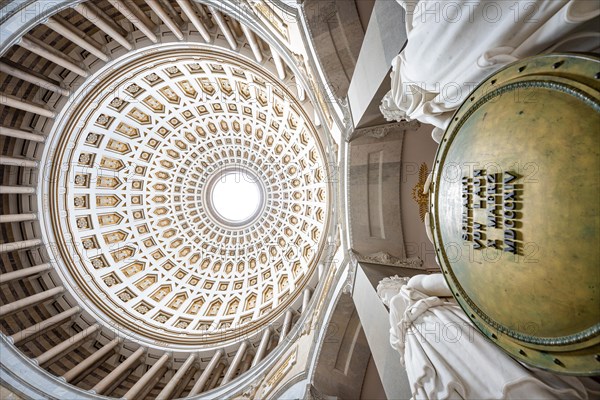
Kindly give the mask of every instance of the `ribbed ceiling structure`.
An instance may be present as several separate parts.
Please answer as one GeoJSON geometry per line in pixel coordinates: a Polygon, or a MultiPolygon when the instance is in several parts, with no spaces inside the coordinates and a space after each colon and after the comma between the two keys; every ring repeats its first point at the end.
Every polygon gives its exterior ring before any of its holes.
{"type": "MultiPolygon", "coordinates": [[[[23,34],[1,57],[0,91],[6,100],[0,107],[0,185],[1,324],[3,336],[40,367],[90,396],[99,395],[128,399],[189,397],[221,387],[253,368],[269,362],[268,354],[282,344],[308,306],[318,280],[317,271],[331,228],[333,188],[328,180],[331,154],[326,129],[312,118],[323,113],[311,100],[321,100],[303,85],[296,67],[291,70],[268,42],[275,43],[287,34],[283,21],[275,20],[273,34],[263,40],[242,22],[212,6],[187,1],[112,0],[72,3],[23,34]],[[220,183],[230,179],[252,183],[258,195],[256,204],[241,218],[227,218],[215,200],[220,183]]],[[[260,15],[260,2],[249,2],[245,9],[260,15]]]]}

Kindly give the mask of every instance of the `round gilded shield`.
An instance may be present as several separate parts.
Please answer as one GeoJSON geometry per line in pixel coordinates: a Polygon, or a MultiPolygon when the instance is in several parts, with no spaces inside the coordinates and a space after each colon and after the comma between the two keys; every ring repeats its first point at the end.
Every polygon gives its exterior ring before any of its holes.
{"type": "Polygon", "coordinates": [[[476,326],[490,339],[520,361],[560,373],[586,375],[600,374],[600,60],[594,56],[557,54],[533,57],[514,63],[484,81],[457,111],[441,142],[436,156],[432,189],[430,193],[431,223],[438,260],[454,296],[476,326]]]}

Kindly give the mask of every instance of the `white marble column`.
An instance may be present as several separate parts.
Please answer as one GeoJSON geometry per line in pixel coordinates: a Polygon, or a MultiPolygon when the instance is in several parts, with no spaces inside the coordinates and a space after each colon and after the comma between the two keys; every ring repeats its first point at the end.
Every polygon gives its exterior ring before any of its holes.
{"type": "Polygon", "coordinates": [[[34,359],[39,365],[43,367],[48,365],[64,356],[65,354],[82,345],[93,334],[99,331],[100,327],[98,324],[94,324],[64,341],[53,347],[34,359]]]}
{"type": "Polygon", "coordinates": [[[255,58],[258,63],[262,63],[263,57],[259,44],[253,31],[242,23],[241,27],[244,34],[247,39],[255,58]]]}
{"type": "Polygon", "coordinates": [[[189,397],[193,396],[202,392],[211,374],[212,374],[224,353],[223,350],[219,349],[215,353],[207,366],[195,383],[188,395],[189,397]]]}
{"type": "Polygon", "coordinates": [[[189,0],[176,0],[182,10],[185,14],[202,36],[206,43],[211,42],[211,37],[209,32],[204,24],[195,12],[194,9],[194,5],[190,4],[189,0]]]}
{"type": "Polygon", "coordinates": [[[272,329],[269,325],[263,332],[262,338],[260,343],[258,347],[251,366],[252,367],[256,366],[264,357],[266,354],[271,337],[272,329]]]}
{"type": "Polygon", "coordinates": [[[35,338],[49,330],[61,325],[70,319],[79,314],[82,310],[78,305],[62,312],[32,326],[26,328],[14,334],[10,337],[14,345],[21,345],[35,338]]]}
{"type": "Polygon", "coordinates": [[[132,50],[133,48],[132,44],[120,33],[104,20],[99,12],[94,7],[90,7],[87,3],[79,3],[72,8],[95,25],[101,30],[106,33],[115,40],[122,46],[128,50],[132,50]]]}
{"type": "Polygon", "coordinates": [[[213,6],[209,6],[209,9],[213,16],[213,17],[217,24],[219,28],[225,37],[229,45],[232,50],[237,50],[238,45],[233,35],[222,14],[213,6]]]}
{"type": "Polygon", "coordinates": [[[12,242],[0,244],[0,254],[2,253],[21,250],[41,245],[44,242],[40,239],[31,239],[29,240],[25,240],[16,242],[12,242]]]}
{"type": "MultiPolygon", "coordinates": [[[[390,330],[389,313],[379,297],[374,286],[362,265],[357,263],[352,293],[352,298],[376,366],[387,397],[391,399],[411,399],[412,394],[405,369],[401,364],[399,355],[390,345],[390,330]]],[[[379,282],[380,278],[375,280],[379,282]]]]}
{"type": "Polygon", "coordinates": [[[208,385],[207,390],[210,390],[215,388],[218,384],[220,378],[222,374],[226,367],[225,363],[221,362],[215,369],[212,377],[209,384],[208,385]]]}
{"type": "Polygon", "coordinates": [[[32,221],[37,219],[37,214],[33,213],[25,213],[21,214],[10,214],[0,215],[0,223],[8,223],[23,222],[32,221]]]}
{"type": "Polygon", "coordinates": [[[0,186],[0,194],[35,194],[36,192],[36,188],[32,187],[22,186],[0,186]]]}
{"type": "Polygon", "coordinates": [[[32,168],[37,168],[39,164],[38,161],[20,158],[5,156],[0,156],[0,165],[14,166],[32,168]]]}
{"type": "Polygon", "coordinates": [[[152,366],[136,383],[123,397],[125,399],[134,400],[138,395],[146,386],[150,384],[153,379],[157,376],[159,372],[168,361],[169,359],[169,354],[165,352],[152,366]]]}
{"type": "Polygon", "coordinates": [[[21,38],[17,44],[25,49],[42,57],[60,66],[81,76],[86,77],[88,76],[88,72],[83,68],[76,61],[42,41],[32,36],[28,35],[21,38]]]}
{"type": "MultiPolygon", "coordinates": [[[[50,80],[21,69],[16,65],[11,65],[4,62],[0,62],[0,71],[12,76],[23,80],[38,86],[42,88],[47,89],[60,94],[64,96],[69,96],[70,91],[54,83],[50,80]]],[[[9,136],[11,136],[3,131],[11,128],[0,128],[0,133],[9,136]]]]}
{"type": "Polygon", "coordinates": [[[271,47],[271,53],[275,64],[279,79],[284,80],[285,80],[286,76],[286,73],[285,66],[281,57],[273,47],[271,47]]]}
{"type": "Polygon", "coordinates": [[[179,27],[178,27],[176,23],[162,7],[160,3],[156,0],[144,0],[162,21],[173,33],[179,40],[183,40],[184,38],[183,34],[179,27]]]}
{"type": "Polygon", "coordinates": [[[145,353],[145,349],[142,347],[140,347],[106,376],[91,389],[98,394],[103,394],[110,389],[113,384],[125,374],[129,370],[133,368],[134,366],[145,353]]]}
{"type": "Polygon", "coordinates": [[[0,135],[19,139],[28,140],[41,143],[45,142],[45,136],[35,133],[13,128],[5,127],[0,127],[0,135]]]}
{"type": "Polygon", "coordinates": [[[303,292],[303,298],[302,309],[302,313],[304,313],[307,309],[310,303],[310,301],[312,293],[310,289],[309,288],[305,288],[303,292]]]}
{"type": "Polygon", "coordinates": [[[27,100],[23,100],[17,97],[10,95],[4,94],[0,94],[0,103],[6,106],[12,107],[21,110],[34,113],[44,117],[50,118],[54,118],[57,114],[55,112],[41,105],[32,102],[27,100]]]}
{"type": "Polygon", "coordinates": [[[348,99],[354,127],[362,127],[383,119],[379,108],[382,98],[390,88],[389,78],[392,60],[397,56],[404,46],[407,38],[405,25],[406,17],[403,7],[395,1],[389,1],[377,0],[373,8],[348,92],[348,99]]]}
{"type": "Polygon", "coordinates": [[[122,14],[126,18],[138,29],[147,37],[154,43],[158,43],[158,38],[152,30],[151,26],[137,16],[133,9],[132,11],[122,0],[108,0],[108,2],[122,14]]]}
{"type": "Polygon", "coordinates": [[[173,377],[169,381],[158,395],[156,400],[168,400],[176,387],[185,375],[195,363],[197,357],[195,354],[191,354],[177,371],[173,377]]]}
{"type": "Polygon", "coordinates": [[[44,272],[51,269],[52,265],[48,263],[38,265],[24,268],[0,274],[0,284],[3,284],[15,280],[21,279],[44,272]]]}
{"type": "Polygon", "coordinates": [[[84,360],[65,373],[62,377],[66,382],[75,384],[78,379],[88,374],[94,368],[100,365],[105,359],[109,357],[112,353],[123,340],[117,337],[89,356],[84,360]]]}
{"type": "Polygon", "coordinates": [[[242,341],[238,349],[225,374],[221,383],[221,385],[225,385],[233,379],[245,355],[245,353],[248,347],[248,341],[242,341]]]}
{"type": "Polygon", "coordinates": [[[6,318],[8,316],[27,308],[32,306],[43,302],[53,298],[63,293],[65,289],[63,286],[59,286],[42,292],[40,292],[26,298],[9,303],[0,307],[0,317],[6,318]]]}
{"type": "Polygon", "coordinates": [[[291,310],[287,310],[285,314],[284,320],[280,334],[279,339],[279,343],[282,343],[285,338],[289,332],[291,328],[293,316],[293,311],[291,310]]]}
{"type": "Polygon", "coordinates": [[[100,49],[89,42],[79,30],[65,22],[55,17],[50,17],[44,24],[70,41],[92,54],[105,62],[108,62],[110,58],[100,49]]]}

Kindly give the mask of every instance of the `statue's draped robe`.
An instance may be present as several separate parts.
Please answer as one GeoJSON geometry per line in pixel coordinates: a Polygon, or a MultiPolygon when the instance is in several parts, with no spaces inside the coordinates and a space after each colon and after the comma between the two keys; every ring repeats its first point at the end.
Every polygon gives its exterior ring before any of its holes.
{"type": "Polygon", "coordinates": [[[441,131],[446,128],[454,112],[480,82],[502,67],[514,61],[545,52],[600,52],[600,1],[591,0],[499,1],[483,1],[397,0],[406,10],[407,45],[392,63],[392,89],[383,99],[381,109],[388,119],[408,118],[435,125],[438,131],[433,134],[439,138],[441,131]]]}
{"type": "Polygon", "coordinates": [[[389,303],[391,328],[390,339],[393,348],[397,350],[406,369],[414,399],[589,399],[600,398],[600,385],[592,379],[558,375],[526,367],[509,356],[479,332],[452,297],[441,274],[435,276],[437,289],[434,296],[423,293],[418,284],[412,285],[413,280],[401,288],[399,294],[391,298],[389,303]]]}

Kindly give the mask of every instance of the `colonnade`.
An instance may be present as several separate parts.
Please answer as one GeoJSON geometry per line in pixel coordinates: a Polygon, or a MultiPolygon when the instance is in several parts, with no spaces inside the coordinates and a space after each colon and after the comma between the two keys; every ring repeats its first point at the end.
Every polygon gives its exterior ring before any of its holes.
{"type": "MultiPolygon", "coordinates": [[[[41,367],[47,369],[78,348],[89,355],[60,376],[66,382],[76,386],[116,354],[126,357],[90,389],[94,393],[110,396],[127,379],[135,375],[136,383],[128,389],[123,397],[127,399],[143,398],[161,382],[165,383],[157,398],[164,399],[195,395],[226,384],[261,362],[290,332],[299,315],[297,310],[287,310],[281,328],[266,326],[257,343],[242,341],[232,355],[224,349],[215,350],[207,364],[202,361],[199,353],[190,353],[183,363],[176,363],[172,353],[166,352],[156,359],[148,356],[148,349],[142,346],[125,352],[123,338],[101,339],[103,328],[99,323],[93,323],[75,332],[66,328],[80,320],[85,311],[79,306],[64,306],[66,289],[61,285],[47,288],[0,305],[0,318],[21,318],[19,324],[24,327],[7,335],[9,341],[18,348],[24,348],[31,342],[53,331],[58,335],[70,332],[70,336],[61,337],[62,341],[50,347],[43,345],[43,351],[31,359],[41,367]],[[22,316],[23,312],[59,303],[58,310],[51,310],[46,317],[33,323],[22,316]],[[142,363],[150,366],[140,377],[137,369],[142,363]],[[193,382],[191,390],[186,393],[187,387],[193,382]]],[[[171,32],[179,42],[188,40],[189,30],[185,31],[186,21],[193,26],[205,43],[214,43],[216,36],[222,36],[231,50],[240,51],[246,43],[257,63],[265,65],[270,62],[281,79],[289,79],[290,71],[282,57],[250,28],[213,6],[204,6],[189,0],[174,0],[170,3],[151,0],[136,3],[124,0],[106,0],[127,23],[116,23],[113,10],[110,15],[106,8],[102,9],[94,2],[82,2],[69,7],[93,24],[93,28],[83,29],[58,14],[50,16],[40,24],[74,45],[69,53],[62,52],[30,32],[24,34],[13,46],[13,50],[37,56],[28,58],[41,63],[52,63],[56,73],[38,73],[34,65],[20,64],[7,57],[0,60],[0,71],[16,81],[36,88],[41,94],[48,93],[69,96],[73,91],[71,84],[55,79],[70,76],[68,82],[81,84],[94,73],[90,65],[98,61],[106,63],[111,61],[114,49],[119,47],[128,51],[136,50],[140,32],[153,44],[161,41],[160,32],[171,32]]],[[[0,104],[36,119],[45,118],[48,122],[42,132],[23,124],[12,126],[6,122],[0,128],[0,138],[21,143],[44,146],[49,128],[61,110],[42,103],[45,96],[20,97],[3,92],[0,104]]],[[[20,234],[4,237],[0,245],[0,255],[18,259],[45,245],[42,239],[35,236],[37,230],[24,230],[22,223],[37,224],[38,216],[34,211],[17,212],[22,207],[12,207],[0,216],[0,224],[5,224],[7,230],[20,234]]],[[[0,283],[7,291],[9,286],[47,274],[53,270],[52,262],[38,262],[30,266],[24,264],[0,274],[0,283]]],[[[29,184],[21,184],[0,179],[0,199],[8,205],[34,202],[39,189],[29,184]]],[[[17,154],[0,154],[0,168],[37,173],[41,167],[39,160],[17,154]]],[[[306,290],[303,295],[302,310],[307,309],[312,291],[306,290]]],[[[304,91],[299,88],[298,98],[306,99],[304,91]]]]}

